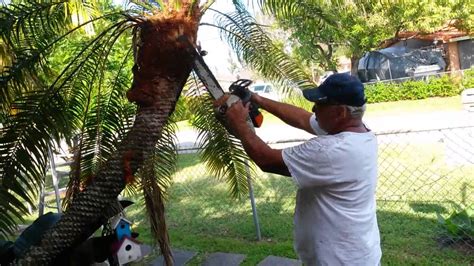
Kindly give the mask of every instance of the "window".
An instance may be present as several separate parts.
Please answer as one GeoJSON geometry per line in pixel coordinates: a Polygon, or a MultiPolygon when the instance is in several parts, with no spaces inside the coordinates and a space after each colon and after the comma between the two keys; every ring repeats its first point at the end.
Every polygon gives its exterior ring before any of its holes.
{"type": "Polygon", "coordinates": [[[256,85],[258,86],[254,86],[253,91],[256,92],[264,92],[265,88],[265,86],[263,85],[256,85]]]}

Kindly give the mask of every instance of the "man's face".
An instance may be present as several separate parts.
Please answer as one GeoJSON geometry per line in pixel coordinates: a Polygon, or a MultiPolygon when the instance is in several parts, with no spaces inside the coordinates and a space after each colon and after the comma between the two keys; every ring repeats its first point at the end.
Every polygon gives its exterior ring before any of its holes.
{"type": "Polygon", "coordinates": [[[338,131],[338,127],[345,114],[344,113],[346,108],[342,105],[334,104],[327,104],[315,103],[312,110],[315,114],[318,121],[320,127],[324,130],[331,134],[338,131]]]}

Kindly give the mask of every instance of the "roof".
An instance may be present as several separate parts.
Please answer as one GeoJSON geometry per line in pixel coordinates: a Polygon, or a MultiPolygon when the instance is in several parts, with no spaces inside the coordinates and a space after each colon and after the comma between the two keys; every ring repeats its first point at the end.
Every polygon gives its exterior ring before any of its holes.
{"type": "Polygon", "coordinates": [[[403,40],[414,39],[430,41],[441,41],[444,43],[454,41],[464,40],[460,37],[467,37],[471,38],[467,32],[460,30],[457,26],[457,20],[451,20],[446,23],[442,28],[436,31],[430,33],[426,33],[418,31],[402,31],[397,34],[396,37],[388,39],[383,41],[380,46],[384,48],[391,46],[399,41],[403,40]]]}
{"type": "Polygon", "coordinates": [[[115,229],[122,220],[131,225],[132,223],[128,220],[122,216],[120,215],[113,217],[110,223],[113,229],[115,229]]]}
{"type": "Polygon", "coordinates": [[[122,246],[124,242],[129,241],[136,245],[140,246],[141,244],[140,242],[133,238],[126,236],[124,236],[117,244],[117,242],[113,244],[112,249],[113,253],[115,253],[119,251],[122,246]]]}

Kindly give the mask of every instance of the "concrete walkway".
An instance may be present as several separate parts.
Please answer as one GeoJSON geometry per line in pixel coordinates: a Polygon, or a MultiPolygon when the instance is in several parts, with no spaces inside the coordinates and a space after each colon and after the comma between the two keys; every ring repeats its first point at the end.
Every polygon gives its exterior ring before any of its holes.
{"type": "MultiPolygon", "coordinates": [[[[240,254],[216,252],[211,254],[207,255],[204,261],[201,265],[204,266],[239,266],[245,259],[247,255],[240,254]]],[[[293,259],[281,257],[273,256],[269,256],[257,264],[259,266],[300,266],[302,265],[301,261],[293,259]]],[[[182,266],[189,262],[193,257],[197,255],[197,252],[185,250],[174,249],[172,252],[174,259],[174,266],[182,266]]],[[[150,266],[164,266],[163,256],[161,256],[151,262],[150,266]]]]}

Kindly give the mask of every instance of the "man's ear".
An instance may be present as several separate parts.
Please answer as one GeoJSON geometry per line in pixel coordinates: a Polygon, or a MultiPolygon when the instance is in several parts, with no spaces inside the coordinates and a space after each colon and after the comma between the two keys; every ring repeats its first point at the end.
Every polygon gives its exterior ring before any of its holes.
{"type": "Polygon", "coordinates": [[[345,119],[347,119],[349,115],[348,112],[348,108],[345,106],[341,106],[342,108],[341,107],[343,114],[342,118],[343,117],[345,119]]]}
{"type": "Polygon", "coordinates": [[[335,109],[335,112],[337,116],[336,116],[338,120],[344,120],[346,119],[348,114],[347,113],[346,107],[342,105],[337,105],[335,109]]]}

